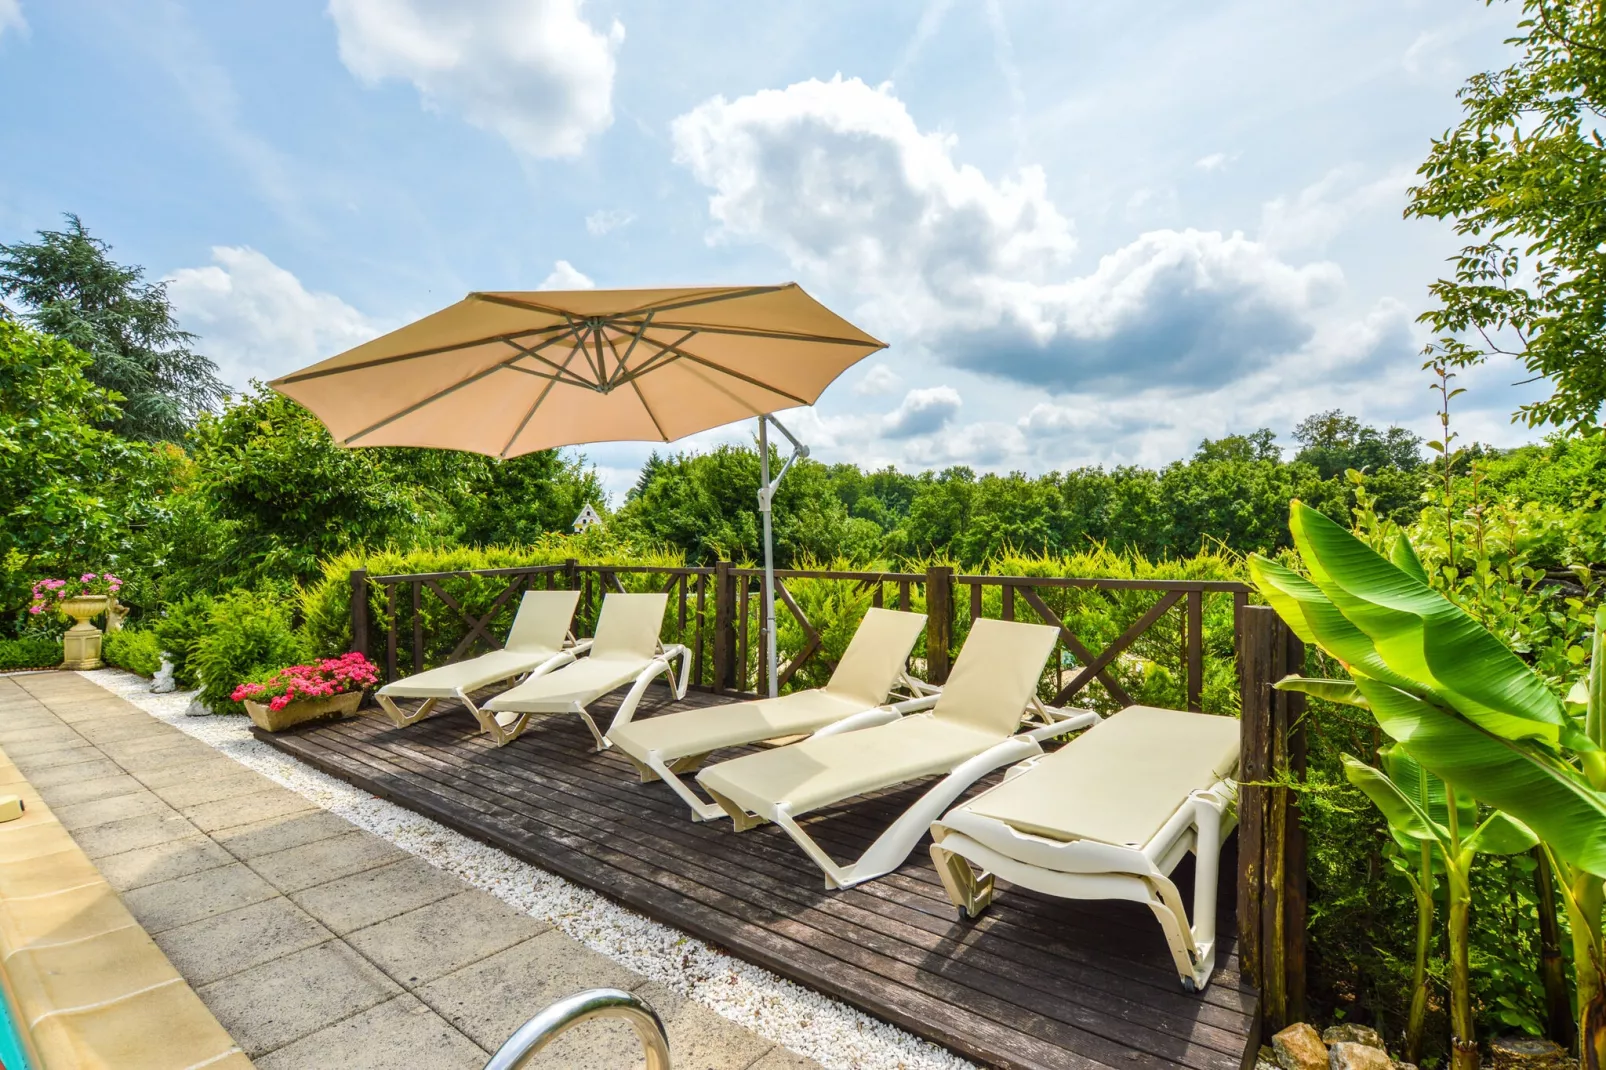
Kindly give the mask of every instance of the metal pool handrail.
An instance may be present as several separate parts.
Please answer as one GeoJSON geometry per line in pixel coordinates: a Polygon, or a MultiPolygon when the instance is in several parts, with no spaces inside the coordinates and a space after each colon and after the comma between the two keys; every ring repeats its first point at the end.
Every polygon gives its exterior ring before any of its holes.
{"type": "Polygon", "coordinates": [[[529,1020],[510,1037],[485,1066],[485,1070],[520,1070],[561,1033],[574,1026],[594,1018],[619,1017],[629,1022],[643,1045],[646,1057],[646,1070],[670,1070],[670,1051],[664,1027],[656,1012],[646,1002],[623,990],[602,988],[583,991],[553,1003],[529,1020]]]}

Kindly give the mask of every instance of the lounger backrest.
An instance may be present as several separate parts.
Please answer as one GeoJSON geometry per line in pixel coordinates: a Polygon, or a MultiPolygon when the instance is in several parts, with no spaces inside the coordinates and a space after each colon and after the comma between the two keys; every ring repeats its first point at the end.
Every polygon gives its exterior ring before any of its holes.
{"type": "Polygon", "coordinates": [[[579,596],[579,591],[555,590],[543,591],[533,590],[524,593],[506,641],[505,649],[517,652],[559,651],[570,628],[579,596]]]}
{"type": "Polygon", "coordinates": [[[1014,734],[1036,689],[1059,633],[1055,628],[1044,625],[983,619],[974,622],[932,713],[936,718],[962,724],[1003,738],[1014,734]]]}
{"type": "Polygon", "coordinates": [[[871,607],[865,614],[824,690],[836,695],[861,701],[869,708],[885,703],[927,621],[923,614],[871,607]]]}
{"type": "Polygon", "coordinates": [[[619,594],[610,592],[604,598],[590,654],[593,659],[651,659],[656,651],[668,600],[668,593],[619,594]]]}

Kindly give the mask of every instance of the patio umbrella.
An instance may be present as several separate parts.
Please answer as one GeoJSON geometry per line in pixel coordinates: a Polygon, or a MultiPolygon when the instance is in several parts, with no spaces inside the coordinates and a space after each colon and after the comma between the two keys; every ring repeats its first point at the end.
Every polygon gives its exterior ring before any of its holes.
{"type": "Polygon", "coordinates": [[[759,418],[768,677],[772,695],[776,685],[771,507],[775,486],[806,448],[770,414],[812,402],[850,365],[886,346],[822,306],[795,284],[747,287],[470,293],[464,300],[369,342],[271,382],[270,386],[313,411],[344,446],[415,446],[468,450],[504,459],[547,448],[613,441],[669,441],[741,419],[759,418]],[[794,453],[771,480],[767,429],[772,424],[793,444],[794,453]]]}

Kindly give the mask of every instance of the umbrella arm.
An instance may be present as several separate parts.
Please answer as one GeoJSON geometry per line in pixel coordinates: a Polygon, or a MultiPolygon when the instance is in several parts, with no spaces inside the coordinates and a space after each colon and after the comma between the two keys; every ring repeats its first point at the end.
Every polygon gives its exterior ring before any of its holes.
{"type": "Polygon", "coordinates": [[[776,697],[778,691],[774,599],[774,580],[772,510],[773,496],[781,481],[796,461],[809,455],[808,448],[771,414],[759,416],[759,444],[761,485],[757,495],[762,525],[765,579],[763,591],[763,610],[765,634],[766,678],[770,697],[776,697]],[[772,480],[770,474],[768,443],[768,428],[771,424],[793,445],[793,452],[772,480]]]}

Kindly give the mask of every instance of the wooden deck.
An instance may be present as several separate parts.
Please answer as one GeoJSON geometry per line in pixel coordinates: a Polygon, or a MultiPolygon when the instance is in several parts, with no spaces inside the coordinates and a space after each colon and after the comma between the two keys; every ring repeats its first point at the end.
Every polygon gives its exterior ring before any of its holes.
{"type": "MultiPolygon", "coordinates": [[[[695,824],[663,784],[644,785],[622,755],[591,753],[587,730],[575,716],[547,717],[506,748],[493,748],[462,709],[448,708],[404,730],[373,714],[261,739],[324,771],[582,885],[816,990],[832,995],[986,1065],[1023,1068],[1164,1067],[1235,1070],[1244,1064],[1256,1006],[1254,993],[1239,981],[1232,931],[1232,843],[1223,864],[1222,948],[1216,978],[1201,997],[1181,992],[1158,926],[1147,909],[1135,903],[1070,903],[1003,887],[992,909],[977,923],[958,922],[922,844],[898,872],[844,892],[826,892],[819,872],[781,831],[771,826],[736,835],[727,821],[695,824]]],[[[851,857],[919,792],[917,787],[811,816],[804,823],[837,858],[851,857]]],[[[727,701],[695,691],[679,704],[655,684],[637,716],[727,701]]],[[[594,711],[606,726],[612,704],[600,701],[594,711]]],[[[1184,861],[1178,884],[1192,884],[1184,861]]]]}

